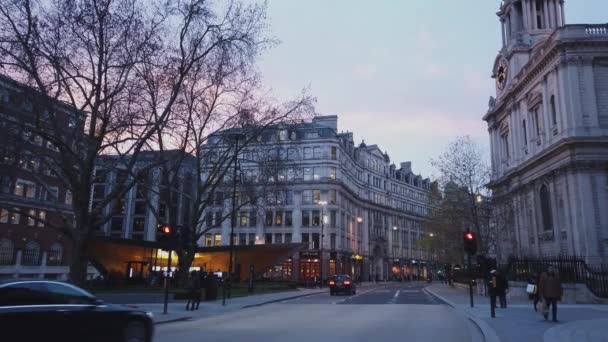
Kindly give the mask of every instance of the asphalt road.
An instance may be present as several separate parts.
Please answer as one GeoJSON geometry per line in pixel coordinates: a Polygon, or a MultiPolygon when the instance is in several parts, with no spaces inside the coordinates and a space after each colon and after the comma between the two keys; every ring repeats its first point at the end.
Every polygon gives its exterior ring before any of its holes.
{"type": "Polygon", "coordinates": [[[391,283],[371,288],[359,288],[355,296],[331,296],[325,293],[242,310],[201,320],[157,325],[155,342],[222,341],[262,341],[266,342],[305,341],[363,341],[448,341],[453,342],[482,341],[479,331],[470,321],[442,302],[423,291],[423,285],[391,283]]]}

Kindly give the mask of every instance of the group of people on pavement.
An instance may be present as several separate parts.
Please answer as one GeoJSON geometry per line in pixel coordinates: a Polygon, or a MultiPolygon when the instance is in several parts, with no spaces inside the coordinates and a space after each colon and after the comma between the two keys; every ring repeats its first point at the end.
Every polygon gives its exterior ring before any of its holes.
{"type": "Polygon", "coordinates": [[[192,271],[188,280],[188,287],[186,311],[192,310],[190,311],[198,310],[200,305],[201,297],[202,286],[201,277],[198,271],[192,271]]]}
{"type": "MultiPolygon", "coordinates": [[[[546,272],[544,272],[539,276],[535,275],[530,279],[529,283],[534,286],[531,296],[533,300],[534,310],[539,312],[539,309],[547,321],[549,317],[549,308],[551,308],[553,322],[558,322],[557,317],[557,302],[562,300],[563,294],[563,288],[558,273],[554,266],[549,266],[546,272]]],[[[509,286],[508,281],[504,275],[496,270],[491,270],[490,277],[488,282],[491,308],[491,317],[495,318],[495,310],[498,296],[500,308],[507,308],[507,303],[506,296],[509,291],[509,286]]]]}

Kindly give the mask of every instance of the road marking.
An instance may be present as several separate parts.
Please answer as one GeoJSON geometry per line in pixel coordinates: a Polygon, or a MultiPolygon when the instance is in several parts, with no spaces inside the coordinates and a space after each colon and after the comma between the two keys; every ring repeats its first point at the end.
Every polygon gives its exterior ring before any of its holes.
{"type": "Polygon", "coordinates": [[[389,304],[396,304],[396,302],[399,296],[401,290],[397,290],[395,293],[395,294],[391,300],[390,299],[389,304]]]}

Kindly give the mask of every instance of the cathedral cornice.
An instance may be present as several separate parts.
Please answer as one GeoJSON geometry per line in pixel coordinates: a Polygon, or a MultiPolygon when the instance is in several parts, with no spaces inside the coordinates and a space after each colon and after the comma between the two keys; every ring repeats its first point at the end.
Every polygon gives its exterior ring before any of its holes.
{"type": "Polygon", "coordinates": [[[489,108],[488,112],[484,115],[483,120],[488,121],[493,117],[499,115],[504,112],[519,94],[541,75],[546,73],[546,69],[559,65],[578,64],[583,64],[593,63],[594,56],[587,56],[571,55],[567,54],[569,49],[584,47],[608,47],[608,26],[604,25],[567,25],[553,32],[544,43],[534,48],[537,52],[533,53],[529,61],[511,81],[500,98],[495,104],[494,108],[489,108]],[[582,30],[587,35],[568,35],[569,30],[582,30]],[[600,32],[595,35],[594,32],[600,32]]]}
{"type": "Polygon", "coordinates": [[[570,151],[587,147],[593,147],[604,146],[608,149],[608,138],[603,138],[594,137],[590,138],[570,138],[564,139],[537,156],[523,163],[516,168],[511,170],[500,178],[492,181],[488,185],[496,195],[510,193],[515,191],[526,190],[540,182],[550,179],[562,173],[571,171],[575,172],[586,171],[608,171],[608,160],[571,160],[556,168],[548,170],[538,177],[528,181],[517,184],[515,187],[511,188],[516,179],[521,177],[527,172],[565,151],[570,151]]]}

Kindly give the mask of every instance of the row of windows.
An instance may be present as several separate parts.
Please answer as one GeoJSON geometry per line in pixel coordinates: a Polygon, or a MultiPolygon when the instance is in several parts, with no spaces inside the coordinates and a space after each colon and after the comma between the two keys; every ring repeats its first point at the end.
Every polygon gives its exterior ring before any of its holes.
{"type": "MultiPolygon", "coordinates": [[[[521,124],[521,137],[524,148],[524,154],[528,153],[527,147],[530,142],[534,142],[538,145],[542,144],[543,128],[543,106],[542,102],[533,107],[530,113],[527,115],[528,121],[524,117],[521,124]],[[530,123],[531,127],[527,124],[530,123]]],[[[503,129],[504,133],[500,136],[503,161],[507,162],[511,158],[510,137],[509,139],[510,133],[515,133],[507,126],[503,129]]],[[[556,136],[557,132],[558,117],[555,96],[551,94],[549,108],[551,117],[550,119],[552,134],[556,136]]]]}
{"type": "MultiPolygon", "coordinates": [[[[293,220],[292,211],[284,211],[279,210],[275,211],[265,211],[265,218],[264,223],[267,228],[272,226],[279,227],[285,226],[286,227],[291,227],[293,224],[293,220]]],[[[241,216],[241,221],[243,218],[241,216]]]]}
{"type": "MultiPolygon", "coordinates": [[[[41,261],[41,248],[38,242],[34,240],[27,242],[22,251],[21,263],[22,265],[31,266],[40,265],[41,261]]],[[[0,240],[0,265],[12,265],[15,261],[15,256],[16,252],[14,244],[11,240],[5,238],[0,240]]],[[[49,249],[46,254],[46,265],[59,265],[62,263],[63,253],[63,246],[59,243],[54,243],[49,249]]]]}
{"type": "Polygon", "coordinates": [[[14,208],[10,211],[4,208],[0,208],[0,223],[20,224],[23,223],[27,224],[28,226],[32,226],[44,227],[45,225],[47,213],[43,210],[28,209],[27,211],[18,208],[14,208]],[[22,216],[25,221],[26,222],[22,222],[22,216]]]}
{"type": "MultiPolygon", "coordinates": [[[[288,160],[293,161],[298,160],[302,160],[325,159],[323,154],[324,150],[321,146],[314,146],[312,147],[304,147],[300,149],[295,147],[284,148],[280,147],[275,149],[264,150],[265,154],[267,151],[269,160],[288,160]]],[[[252,162],[262,160],[261,151],[255,150],[244,150],[239,155],[240,160],[244,162],[252,162]]],[[[333,146],[330,149],[329,156],[331,160],[338,160],[337,148],[333,146]]],[[[209,157],[214,158],[213,153],[209,157]]]]}
{"type": "MultiPolygon", "coordinates": [[[[34,200],[47,201],[54,203],[60,200],[59,193],[59,188],[55,186],[48,186],[29,181],[18,179],[12,184],[10,179],[7,177],[4,177],[0,180],[2,193],[10,193],[16,196],[34,200]]],[[[67,190],[63,199],[63,203],[67,205],[71,205],[73,199],[71,191],[67,190]]]]}

